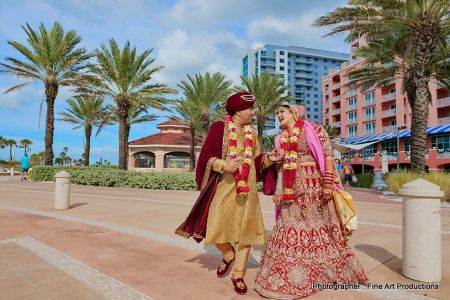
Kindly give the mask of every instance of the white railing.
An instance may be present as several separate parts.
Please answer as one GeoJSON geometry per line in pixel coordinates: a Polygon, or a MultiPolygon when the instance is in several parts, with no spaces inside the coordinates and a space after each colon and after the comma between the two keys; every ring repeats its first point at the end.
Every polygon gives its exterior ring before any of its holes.
{"type": "Polygon", "coordinates": [[[370,129],[372,130],[365,130],[365,134],[367,135],[376,133],[375,132],[375,129],[370,129]]]}
{"type": "Polygon", "coordinates": [[[337,89],[341,87],[341,84],[339,83],[334,84],[332,85],[332,89],[337,89]]]}
{"type": "Polygon", "coordinates": [[[333,110],[333,115],[336,115],[341,113],[341,109],[337,109],[333,110]]]}
{"type": "Polygon", "coordinates": [[[335,122],[333,123],[333,127],[340,127],[341,126],[341,122],[339,121],[340,122],[335,122]]]}
{"type": "Polygon", "coordinates": [[[355,132],[351,132],[353,133],[349,133],[348,136],[349,138],[353,138],[357,136],[357,133],[355,132]]]}
{"type": "Polygon", "coordinates": [[[450,158],[450,152],[446,152],[440,153],[438,151],[437,156],[439,158],[450,158]]]}
{"type": "Polygon", "coordinates": [[[355,89],[350,89],[349,91],[348,89],[347,97],[355,96],[357,93],[355,89]]]}
{"type": "Polygon", "coordinates": [[[382,116],[383,118],[388,117],[395,116],[396,114],[396,109],[389,109],[391,110],[384,111],[382,112],[382,116]]]}
{"type": "Polygon", "coordinates": [[[364,106],[373,105],[375,103],[373,99],[369,99],[371,100],[365,100],[363,104],[364,106]]]}
{"type": "Polygon", "coordinates": [[[388,133],[395,132],[397,129],[397,127],[398,126],[395,125],[391,126],[383,127],[383,133],[388,133]]]}
{"type": "Polygon", "coordinates": [[[396,92],[393,92],[382,96],[382,102],[390,101],[391,100],[396,99],[396,92]]]}
{"type": "Polygon", "coordinates": [[[340,96],[337,96],[333,97],[333,102],[341,101],[340,100],[340,96]]]}
{"type": "Polygon", "coordinates": [[[445,125],[450,124],[450,117],[447,117],[443,118],[439,118],[438,120],[438,124],[441,125],[445,125]]]}
{"type": "Polygon", "coordinates": [[[350,104],[352,105],[348,105],[347,110],[352,110],[356,109],[356,104],[350,104]]]}
{"type": "Polygon", "coordinates": [[[373,114],[369,115],[365,115],[365,120],[374,120],[375,119],[375,115],[373,114]]]}
{"type": "Polygon", "coordinates": [[[348,124],[353,124],[357,123],[357,118],[353,118],[348,120],[348,124]]]}
{"type": "Polygon", "coordinates": [[[448,98],[438,99],[437,102],[437,107],[442,107],[450,105],[450,97],[446,97],[448,98]]]}
{"type": "Polygon", "coordinates": [[[397,155],[388,155],[387,158],[388,156],[388,160],[397,160],[397,155]]]}

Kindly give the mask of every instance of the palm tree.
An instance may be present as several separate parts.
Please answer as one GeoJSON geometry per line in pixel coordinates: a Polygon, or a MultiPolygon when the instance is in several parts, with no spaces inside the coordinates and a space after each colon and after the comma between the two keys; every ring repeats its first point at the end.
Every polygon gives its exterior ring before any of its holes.
{"type": "Polygon", "coordinates": [[[268,118],[276,113],[276,111],[283,103],[288,102],[292,99],[293,95],[286,95],[286,92],[289,88],[289,86],[284,84],[284,80],[278,75],[274,75],[267,73],[263,73],[259,76],[252,75],[252,77],[241,76],[242,84],[241,88],[236,88],[236,91],[244,89],[247,90],[253,94],[257,100],[255,103],[255,111],[257,127],[258,137],[260,145],[263,145],[263,133],[265,124],[268,118]]]}
{"type": "Polygon", "coordinates": [[[44,151],[37,153],[31,155],[30,158],[32,165],[42,165],[44,162],[44,151]]]}
{"type": "Polygon", "coordinates": [[[212,75],[207,71],[205,75],[199,74],[195,74],[194,77],[187,75],[187,80],[183,80],[177,85],[182,91],[186,100],[195,104],[195,106],[200,116],[201,133],[205,134],[208,130],[212,122],[223,117],[225,114],[223,107],[225,101],[232,92],[231,86],[232,82],[225,80],[225,76],[221,73],[217,72],[212,75]]]}
{"type": "Polygon", "coordinates": [[[324,125],[323,127],[327,133],[329,137],[331,140],[335,138],[336,136],[337,138],[338,132],[337,134],[336,128],[329,125],[324,125]]]}
{"type": "MultiPolygon", "coordinates": [[[[76,48],[81,39],[73,29],[65,34],[63,29],[59,23],[55,22],[49,32],[42,22],[37,32],[28,24],[22,27],[26,34],[29,47],[16,41],[7,41],[10,45],[24,56],[25,60],[12,57],[6,57],[6,63],[0,63],[5,69],[0,72],[7,72],[20,77],[43,82],[45,87],[45,96],[47,105],[46,118],[45,143],[45,165],[53,165],[54,107],[55,101],[60,86],[73,86],[89,78],[83,72],[86,62],[91,56],[85,48],[76,48]]],[[[19,84],[14,86],[4,92],[7,93],[23,87],[31,82],[19,84]]]]}
{"type": "Polygon", "coordinates": [[[275,147],[275,135],[265,135],[267,136],[263,136],[263,143],[262,145],[264,152],[268,152],[272,151],[275,147]]]}
{"type": "Polygon", "coordinates": [[[17,143],[15,140],[11,139],[6,139],[4,142],[5,145],[9,147],[10,158],[10,162],[14,161],[13,160],[12,155],[12,148],[15,147],[16,147],[17,143]]]}
{"type": "Polygon", "coordinates": [[[190,160],[189,171],[193,171],[195,166],[195,145],[196,133],[201,130],[201,115],[196,105],[195,101],[191,101],[187,99],[179,100],[178,99],[172,109],[176,112],[176,115],[172,115],[170,119],[179,119],[186,123],[189,127],[189,131],[191,136],[190,153],[190,160]]]}
{"type": "Polygon", "coordinates": [[[107,97],[111,97],[114,101],[119,113],[119,166],[122,170],[127,168],[127,149],[128,145],[127,132],[127,123],[130,107],[149,107],[164,110],[166,109],[165,104],[169,101],[166,97],[167,94],[176,94],[176,90],[172,89],[161,83],[150,83],[152,76],[163,67],[151,67],[155,60],[148,57],[153,50],[146,50],[139,55],[135,47],[132,48],[129,41],[126,42],[124,48],[120,49],[116,41],[112,38],[109,42],[109,47],[103,43],[99,49],[95,50],[96,64],[89,65],[90,73],[97,78],[96,84],[81,87],[77,90],[82,94],[89,93],[94,93],[107,97]]]}
{"type": "Polygon", "coordinates": [[[34,143],[31,140],[27,139],[23,139],[19,141],[19,144],[22,145],[18,147],[24,149],[24,154],[28,154],[26,153],[32,149],[28,146],[34,143]]]}
{"type": "Polygon", "coordinates": [[[450,2],[443,0],[413,0],[409,1],[395,0],[351,0],[347,6],[340,7],[316,20],[315,26],[334,26],[328,35],[333,35],[339,33],[348,32],[348,41],[361,37],[365,37],[367,41],[367,46],[358,48],[357,54],[365,58],[367,65],[363,68],[350,74],[350,84],[356,84],[364,88],[374,84],[385,85],[395,77],[403,77],[403,90],[407,93],[409,103],[412,110],[412,123],[411,128],[412,136],[411,169],[420,172],[425,172],[425,155],[426,149],[428,112],[431,96],[428,85],[431,80],[440,81],[448,87],[450,78],[450,63],[448,59],[450,52],[448,41],[450,34],[450,21],[449,16],[450,2]]]}
{"type": "Polygon", "coordinates": [[[76,124],[75,129],[83,127],[85,135],[84,156],[84,165],[89,167],[90,149],[90,141],[93,127],[96,126],[101,127],[107,111],[105,106],[103,104],[103,98],[94,96],[76,96],[72,99],[65,100],[69,106],[64,112],[60,112],[60,120],[74,124],[76,124]]]}

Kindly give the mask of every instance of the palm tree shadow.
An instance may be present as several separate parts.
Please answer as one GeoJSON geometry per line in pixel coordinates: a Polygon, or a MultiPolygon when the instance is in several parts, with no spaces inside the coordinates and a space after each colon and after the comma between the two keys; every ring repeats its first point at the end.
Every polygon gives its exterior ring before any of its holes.
{"type": "Polygon", "coordinates": [[[372,245],[364,244],[354,246],[354,248],[358,250],[363,252],[387,267],[393,271],[401,275],[402,273],[402,259],[399,257],[393,254],[384,248],[372,245]]]}

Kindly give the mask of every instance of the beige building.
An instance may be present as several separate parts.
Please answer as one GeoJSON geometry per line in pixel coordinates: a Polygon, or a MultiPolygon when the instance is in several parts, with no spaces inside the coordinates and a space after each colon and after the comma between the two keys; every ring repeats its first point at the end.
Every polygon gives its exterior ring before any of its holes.
{"type": "MultiPolygon", "coordinates": [[[[156,128],[161,129],[159,133],[147,136],[140,139],[129,142],[128,147],[128,169],[136,171],[175,172],[184,172],[189,170],[190,159],[189,156],[191,141],[191,137],[189,132],[189,128],[184,122],[177,120],[171,120],[158,124],[156,128]]],[[[198,158],[201,148],[201,139],[196,137],[195,144],[195,154],[198,158]]]]}

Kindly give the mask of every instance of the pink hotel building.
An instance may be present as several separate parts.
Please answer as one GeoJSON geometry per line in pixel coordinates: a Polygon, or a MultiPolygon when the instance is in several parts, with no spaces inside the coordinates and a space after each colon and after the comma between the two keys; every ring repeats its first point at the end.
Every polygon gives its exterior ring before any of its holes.
{"type": "MultiPolygon", "coordinates": [[[[385,87],[377,87],[364,91],[344,86],[348,80],[348,73],[365,65],[364,60],[354,55],[354,49],[365,44],[364,39],[352,41],[350,48],[350,62],[342,63],[339,70],[330,70],[322,82],[323,108],[323,123],[336,128],[342,143],[357,144],[379,141],[361,150],[357,154],[353,151],[349,156],[356,172],[360,172],[363,165],[365,170],[373,169],[377,171],[381,171],[381,154],[383,150],[387,150],[389,168],[395,168],[397,163],[397,142],[399,139],[399,161],[402,167],[406,167],[410,164],[409,153],[411,145],[410,137],[411,119],[411,109],[407,100],[407,96],[402,91],[402,78],[393,80],[391,84],[385,87]]],[[[427,168],[431,171],[450,170],[450,96],[449,91],[435,83],[430,83],[430,88],[432,99],[429,109],[428,128],[428,152],[426,156],[427,168]]]]}

